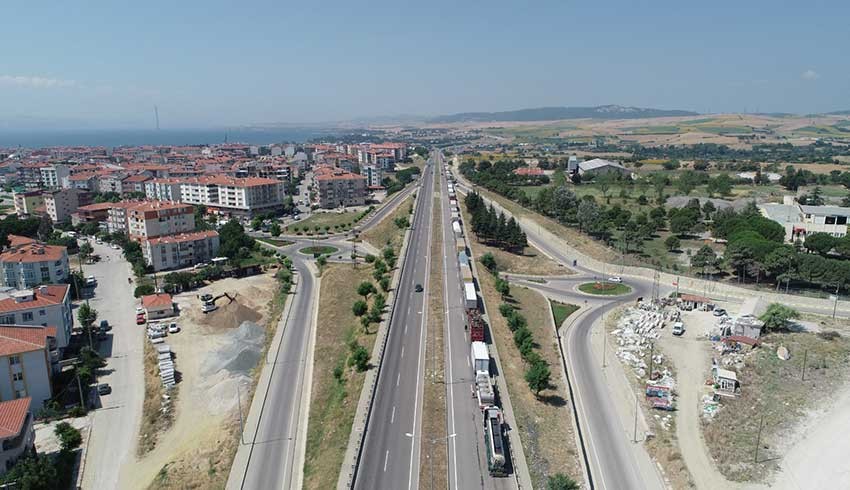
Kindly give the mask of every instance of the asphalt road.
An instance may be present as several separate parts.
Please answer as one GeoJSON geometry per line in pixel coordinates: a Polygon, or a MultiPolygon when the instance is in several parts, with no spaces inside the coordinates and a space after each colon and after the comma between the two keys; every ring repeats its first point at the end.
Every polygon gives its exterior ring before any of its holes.
{"type": "MultiPolygon", "coordinates": [[[[100,342],[99,351],[106,359],[107,363],[98,379],[98,383],[109,383],[113,393],[99,397],[100,407],[92,413],[92,432],[88,443],[83,488],[122,488],[120,476],[122,468],[128,468],[135,457],[135,450],[141,421],[143,393],[143,367],[142,356],[145,328],[135,325],[135,307],[139,302],[132,296],[135,283],[129,284],[126,279],[132,276],[128,263],[124,260],[121,250],[114,250],[105,245],[92,243],[95,251],[103,259],[95,264],[83,266],[85,276],[94,275],[98,283],[89,304],[98,311],[98,321],[105,319],[113,326],[106,341],[100,342]]],[[[77,308],[73,312],[76,321],[77,308]]],[[[71,267],[77,269],[78,264],[71,267]]]]}
{"type": "Polygon", "coordinates": [[[306,362],[310,335],[314,322],[314,300],[317,294],[315,281],[304,259],[294,253],[289,255],[298,274],[298,289],[294,296],[288,319],[282,318],[277,328],[284,328],[279,348],[272,363],[268,389],[264,394],[257,390],[253,403],[261,403],[262,408],[257,431],[253,440],[245,442],[250,446],[247,466],[241,488],[250,489],[282,489],[295,488],[302,468],[299,455],[303,455],[305,441],[298,438],[301,431],[300,423],[306,422],[301,416],[301,409],[308,401],[305,378],[306,362]]]}
{"type": "MultiPolygon", "coordinates": [[[[448,434],[455,434],[448,442],[448,475],[449,488],[456,489],[489,488],[515,488],[515,480],[511,478],[494,478],[488,473],[483,430],[483,417],[477,401],[471,394],[474,378],[470,358],[470,345],[469,332],[465,328],[464,290],[451,223],[451,211],[446,179],[443,174],[440,180],[443,251],[445,318],[445,369],[448,434]]],[[[442,157],[438,152],[436,165],[442,167],[442,157]]],[[[436,446],[442,449],[442,442],[436,446]]]]}
{"type": "Polygon", "coordinates": [[[359,489],[413,489],[419,487],[419,461],[422,444],[421,423],[425,337],[428,282],[430,263],[430,242],[432,223],[433,166],[429,164],[425,169],[419,194],[425,198],[417,199],[412,231],[397,292],[394,314],[390,321],[387,344],[379,374],[377,386],[354,485],[359,489]],[[422,284],[425,292],[415,293],[415,284],[422,284]]]}

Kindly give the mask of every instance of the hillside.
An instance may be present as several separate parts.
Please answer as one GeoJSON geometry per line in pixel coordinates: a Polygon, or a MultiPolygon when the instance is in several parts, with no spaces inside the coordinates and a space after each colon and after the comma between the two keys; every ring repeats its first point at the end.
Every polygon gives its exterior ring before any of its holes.
{"type": "Polygon", "coordinates": [[[473,122],[538,121],[545,121],[571,119],[634,119],[679,116],[695,116],[699,113],[680,110],[666,110],[646,108],[628,107],[616,105],[606,105],[593,107],[547,107],[498,112],[479,112],[461,113],[435,117],[429,122],[442,123],[473,122]]]}

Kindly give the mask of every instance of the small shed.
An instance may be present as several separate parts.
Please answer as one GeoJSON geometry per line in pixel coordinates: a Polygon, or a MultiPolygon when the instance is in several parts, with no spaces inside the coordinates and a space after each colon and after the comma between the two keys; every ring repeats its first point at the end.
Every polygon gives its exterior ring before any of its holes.
{"type": "Polygon", "coordinates": [[[754,316],[750,315],[744,315],[735,319],[731,331],[732,335],[738,336],[749,337],[757,340],[760,336],[760,333],[765,323],[754,316]]]}
{"type": "Polygon", "coordinates": [[[736,397],[741,388],[735,372],[727,370],[714,366],[712,369],[712,376],[714,380],[715,394],[717,395],[729,397],[736,397]]]}
{"type": "Polygon", "coordinates": [[[680,306],[684,309],[689,310],[696,309],[707,310],[712,303],[709,298],[701,296],[689,294],[680,294],[679,299],[680,306]]]}
{"type": "Polygon", "coordinates": [[[147,295],[143,296],[141,302],[147,316],[148,321],[173,316],[174,314],[174,303],[171,295],[166,293],[159,293],[157,294],[147,295]]]}

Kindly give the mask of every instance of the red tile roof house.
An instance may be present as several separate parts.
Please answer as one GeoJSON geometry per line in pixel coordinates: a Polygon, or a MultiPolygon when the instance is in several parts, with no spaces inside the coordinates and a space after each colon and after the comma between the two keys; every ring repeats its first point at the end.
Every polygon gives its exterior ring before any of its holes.
{"type": "Polygon", "coordinates": [[[10,247],[0,255],[0,285],[20,289],[25,289],[40,284],[65,282],[70,277],[69,261],[66,247],[46,245],[28,238],[9,235],[10,247]]]}
{"type": "Polygon", "coordinates": [[[53,336],[59,349],[64,349],[69,343],[73,326],[73,315],[71,310],[70,293],[70,286],[65,284],[40,286],[31,290],[15,291],[7,295],[0,295],[0,325],[11,325],[41,327],[50,326],[55,328],[53,336]]]}
{"type": "Polygon", "coordinates": [[[142,306],[146,313],[146,317],[148,321],[167,317],[174,316],[175,312],[173,300],[171,294],[161,293],[142,296],[141,300],[142,306]]]}
{"type": "Polygon", "coordinates": [[[52,352],[55,341],[55,327],[12,325],[10,326],[0,326],[0,399],[7,400],[28,397],[32,398],[36,407],[42,407],[52,396],[51,379],[54,365],[52,352]]]}
{"type": "Polygon", "coordinates": [[[31,398],[26,397],[18,399],[0,402],[0,474],[4,473],[10,469],[18,459],[27,454],[35,451],[34,443],[35,435],[33,424],[33,417],[30,411],[31,398]]]}

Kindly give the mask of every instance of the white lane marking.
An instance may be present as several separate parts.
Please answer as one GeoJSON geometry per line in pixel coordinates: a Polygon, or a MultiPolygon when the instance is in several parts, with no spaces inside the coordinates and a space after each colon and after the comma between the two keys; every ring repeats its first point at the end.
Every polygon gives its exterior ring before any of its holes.
{"type": "Polygon", "coordinates": [[[394,422],[394,416],[396,407],[394,406],[393,405],[391,416],[391,422],[389,423],[393,424],[394,422]]]}
{"type": "Polygon", "coordinates": [[[400,373],[398,373],[396,386],[399,386],[400,380],[400,373]]]}
{"type": "Polygon", "coordinates": [[[404,354],[404,346],[402,346],[401,353],[401,358],[403,358],[404,354]]]}
{"type": "Polygon", "coordinates": [[[386,472],[388,460],[389,451],[387,450],[385,454],[385,460],[383,468],[383,471],[386,472]]]}
{"type": "Polygon", "coordinates": [[[466,359],[468,367],[471,367],[470,360],[469,356],[466,356],[466,359]]]}

